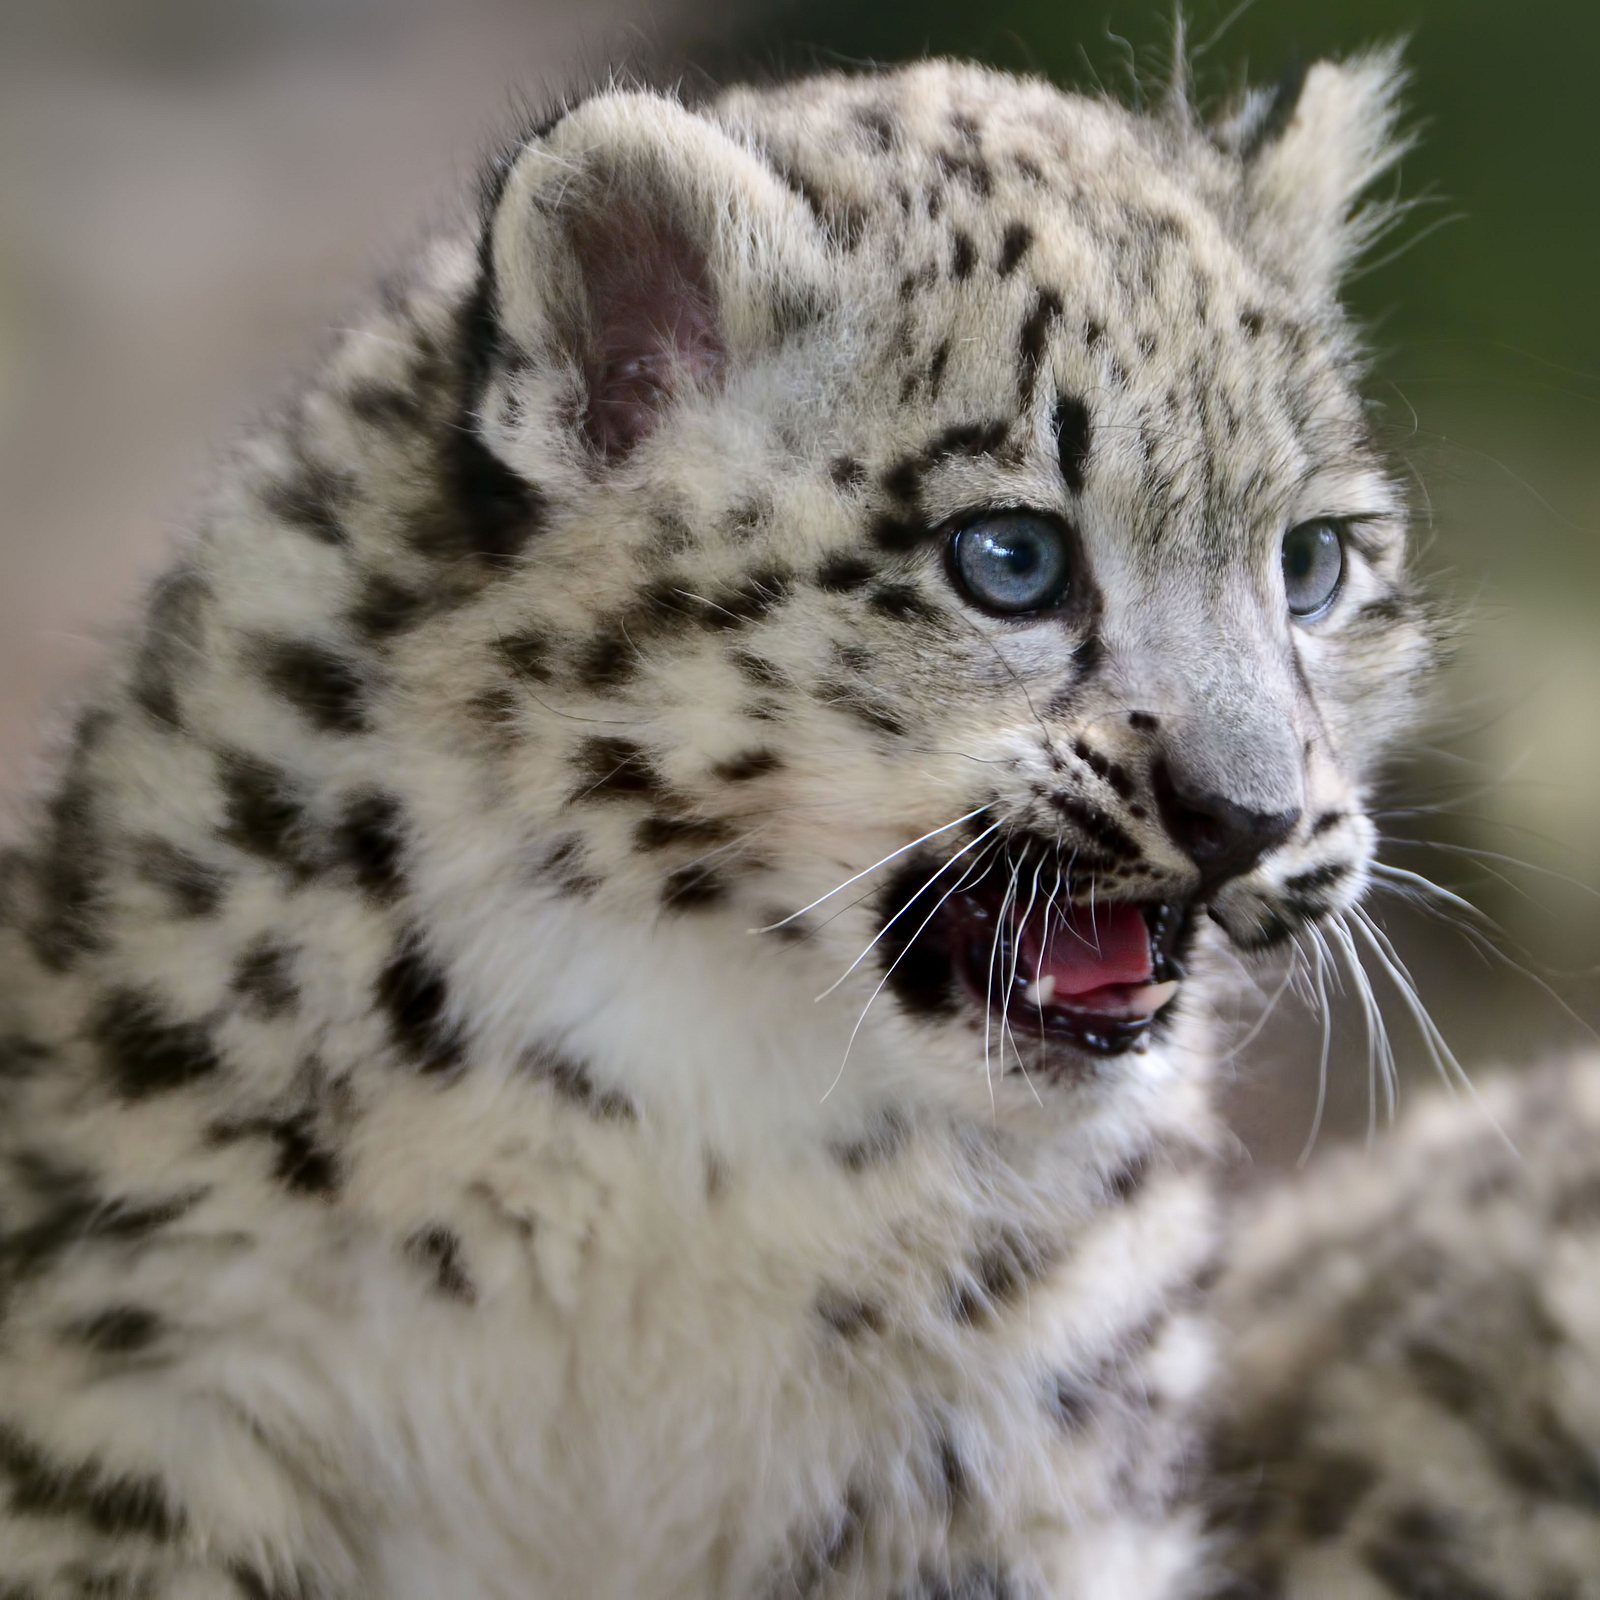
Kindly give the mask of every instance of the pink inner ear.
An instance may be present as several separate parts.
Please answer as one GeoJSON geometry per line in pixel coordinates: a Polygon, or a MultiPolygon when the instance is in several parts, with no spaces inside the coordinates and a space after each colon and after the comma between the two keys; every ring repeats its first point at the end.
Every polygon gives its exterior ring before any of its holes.
{"type": "Polygon", "coordinates": [[[709,263],[705,254],[672,219],[609,194],[575,224],[571,235],[587,292],[589,320],[581,357],[588,390],[584,427],[591,444],[607,459],[621,459],[650,433],[667,406],[686,386],[709,386],[720,377],[726,353],[717,329],[709,263]]]}

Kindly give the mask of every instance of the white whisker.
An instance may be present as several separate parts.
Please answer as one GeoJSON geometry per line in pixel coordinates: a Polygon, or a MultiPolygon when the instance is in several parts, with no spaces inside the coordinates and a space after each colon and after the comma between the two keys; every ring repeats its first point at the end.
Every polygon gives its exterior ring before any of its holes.
{"type": "Polygon", "coordinates": [[[753,933],[771,932],[785,926],[878,869],[931,839],[941,835],[981,814],[988,806],[982,805],[940,827],[936,828],[890,852],[871,865],[854,874],[805,906],[775,922],[749,931],[753,933]]]}
{"type": "Polygon", "coordinates": [[[1454,1093],[1458,1084],[1464,1089],[1507,1148],[1520,1160],[1520,1153],[1509,1136],[1478,1095],[1469,1075],[1461,1064],[1421,1000],[1409,971],[1386,934],[1361,907],[1352,907],[1358,931],[1362,932],[1413,1017],[1435,1067],[1448,1089],[1454,1093]]]}
{"type": "Polygon", "coordinates": [[[833,993],[850,977],[895,924],[921,897],[943,873],[1003,825],[996,822],[951,856],[927,879],[910,899],[884,923],[882,928],[836,980],[814,998],[820,1002],[833,993]]]}
{"type": "Polygon", "coordinates": [[[1326,1109],[1329,1063],[1332,1033],[1332,1009],[1327,987],[1326,970],[1331,961],[1322,931],[1314,925],[1309,925],[1306,930],[1310,936],[1316,957],[1316,988],[1321,1011],[1322,1035],[1316,1103],[1310,1131],[1297,1161],[1297,1166],[1303,1167],[1309,1159],[1320,1133],[1326,1109]]]}
{"type": "Polygon", "coordinates": [[[960,890],[973,874],[984,869],[987,864],[988,852],[970,863],[965,872],[946,892],[917,929],[900,954],[888,968],[869,997],[851,1032],[840,1066],[833,1080],[820,1098],[824,1102],[841,1081],[856,1039],[875,1000],[889,981],[900,961],[950,897],[960,890]]]}

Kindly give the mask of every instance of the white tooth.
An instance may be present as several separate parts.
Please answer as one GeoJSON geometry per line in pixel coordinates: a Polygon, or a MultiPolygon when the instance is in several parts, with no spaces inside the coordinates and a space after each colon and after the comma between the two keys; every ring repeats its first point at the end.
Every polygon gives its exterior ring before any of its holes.
{"type": "Polygon", "coordinates": [[[1048,1005],[1053,998],[1057,982],[1055,975],[1046,973],[1027,986],[1025,997],[1028,1003],[1040,1006],[1048,1005]]]}
{"type": "Polygon", "coordinates": [[[1177,992],[1180,986],[1177,980],[1144,985],[1127,993],[1125,1002],[1130,1013],[1153,1014],[1168,1002],[1177,992]]]}

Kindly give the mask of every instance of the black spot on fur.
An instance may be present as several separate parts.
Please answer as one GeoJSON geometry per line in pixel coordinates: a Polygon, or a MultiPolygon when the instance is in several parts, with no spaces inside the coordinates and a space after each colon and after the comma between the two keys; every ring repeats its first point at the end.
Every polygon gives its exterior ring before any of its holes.
{"type": "Polygon", "coordinates": [[[1151,1158],[1146,1150],[1133,1155],[1107,1178],[1107,1195],[1116,1204],[1127,1204],[1143,1187],[1151,1172],[1151,1158]]]}
{"type": "Polygon", "coordinates": [[[211,1037],[201,1025],[168,1017],[153,995],[124,987],[110,990],[95,1007],[88,1031],[119,1094],[132,1101],[184,1088],[217,1073],[221,1065],[211,1037]]]}
{"type": "Polygon", "coordinates": [[[600,1088],[587,1067],[569,1056],[551,1051],[538,1051],[527,1058],[526,1065],[533,1074],[550,1085],[561,1098],[599,1120],[620,1123],[633,1123],[637,1118],[637,1109],[631,1099],[620,1091],[600,1088]]]}
{"type": "Polygon", "coordinates": [[[661,893],[661,902],[664,908],[676,911],[704,909],[716,906],[726,899],[728,892],[727,883],[716,870],[703,864],[692,864],[669,873],[663,881],[661,893]]]}
{"type": "Polygon", "coordinates": [[[498,650],[517,677],[532,682],[546,682],[550,678],[548,641],[542,636],[529,628],[498,640],[498,650]]]}
{"type": "Polygon", "coordinates": [[[848,554],[836,554],[825,559],[817,571],[816,585],[829,592],[841,593],[855,591],[871,580],[876,570],[872,563],[848,554]]]}
{"type": "Polygon", "coordinates": [[[221,837],[237,847],[264,860],[300,874],[308,870],[304,852],[306,821],[304,810],[287,774],[266,764],[234,753],[219,757],[218,781],[224,798],[225,822],[221,837]]]}
{"type": "Polygon", "coordinates": [[[754,573],[734,584],[724,587],[698,603],[697,618],[702,626],[714,630],[736,629],[766,616],[787,598],[791,580],[787,574],[776,568],[754,573]]]}
{"type": "Polygon", "coordinates": [[[465,1267],[461,1240],[455,1232],[442,1224],[435,1223],[422,1228],[408,1238],[405,1245],[406,1254],[430,1271],[434,1288],[445,1297],[469,1305],[474,1304],[477,1298],[475,1286],[465,1267]]]}
{"type": "Polygon", "coordinates": [[[859,1137],[831,1146],[831,1153],[850,1172],[859,1173],[890,1162],[904,1150],[910,1138],[910,1125],[899,1112],[888,1110],[877,1115],[859,1137]]]}
{"type": "Polygon", "coordinates": [[[663,793],[663,783],[658,772],[643,748],[629,740],[607,736],[597,736],[585,740],[575,755],[574,764],[582,788],[579,798],[636,797],[655,797],[663,793]]]}
{"type": "Polygon", "coordinates": [[[731,659],[734,666],[749,681],[763,688],[788,688],[788,680],[775,664],[763,657],[750,652],[739,651],[732,654],[731,659]]]}
{"type": "Polygon", "coordinates": [[[928,390],[930,398],[937,399],[941,393],[951,351],[950,339],[946,338],[938,344],[930,361],[928,371],[928,390]]]}
{"type": "Polygon", "coordinates": [[[1348,1452],[1332,1451],[1308,1456],[1301,1464],[1295,1495],[1300,1531],[1310,1540],[1330,1540],[1342,1534],[1355,1510],[1379,1478],[1377,1470],[1370,1462],[1348,1452]]]}
{"type": "Polygon", "coordinates": [[[1145,732],[1155,731],[1159,726],[1159,719],[1150,713],[1136,710],[1129,713],[1127,719],[1130,727],[1138,731],[1145,732]]]}
{"type": "Polygon", "coordinates": [[[27,932],[30,945],[40,962],[52,971],[65,971],[100,946],[105,848],[101,839],[88,762],[102,725],[98,714],[81,720],[75,746],[62,783],[46,804],[44,834],[38,854],[31,860],[32,876],[42,908],[27,932]]]}
{"type": "Polygon", "coordinates": [[[1014,1229],[1002,1228],[970,1261],[966,1272],[951,1285],[950,1313],[962,1325],[977,1325],[1020,1300],[1030,1285],[1039,1281],[1056,1259],[1054,1254],[1014,1229]]]}
{"type": "Polygon", "coordinates": [[[842,489],[855,489],[865,482],[866,470],[859,461],[849,456],[839,456],[829,463],[829,471],[831,479],[836,486],[842,489]]]}
{"type": "Polygon", "coordinates": [[[263,1117],[217,1123],[208,1130],[209,1137],[220,1146],[247,1138],[263,1139],[272,1148],[273,1158],[272,1176],[292,1194],[328,1201],[336,1199],[344,1184],[344,1169],[339,1156],[319,1137],[314,1114],[308,1110],[284,1117],[263,1117]]]}
{"type": "Polygon", "coordinates": [[[573,834],[557,838],[548,848],[540,864],[541,869],[551,877],[564,894],[583,897],[598,888],[600,880],[585,870],[585,858],[581,840],[573,834]]]}
{"type": "Polygon", "coordinates": [[[1284,881],[1284,889],[1293,894],[1309,894],[1335,885],[1347,877],[1353,869],[1349,862],[1329,862],[1291,876],[1284,881]]]}
{"type": "Polygon", "coordinates": [[[208,917],[214,914],[222,902],[227,883],[225,875],[165,839],[152,836],[140,842],[134,853],[134,868],[139,877],[166,897],[170,911],[175,915],[188,918],[208,917]]]}
{"type": "Polygon", "coordinates": [[[1058,1425],[1069,1432],[1080,1432],[1089,1425],[1095,1415],[1095,1399],[1093,1393],[1082,1384],[1064,1375],[1058,1375],[1050,1387],[1048,1397],[1048,1410],[1058,1425]]]}
{"type": "Polygon", "coordinates": [[[995,419],[987,422],[968,422],[951,425],[930,440],[924,452],[927,461],[933,462],[956,456],[972,457],[998,454],[1004,446],[1009,429],[1005,419],[995,419]]]}
{"type": "Polygon", "coordinates": [[[874,589],[869,598],[870,608],[877,614],[897,620],[927,622],[939,620],[941,614],[940,610],[928,600],[915,585],[908,583],[885,583],[874,589]]]}
{"type": "Polygon", "coordinates": [[[1386,1527],[1367,1544],[1361,1555],[1368,1571],[1402,1600],[1508,1600],[1503,1591],[1473,1574],[1466,1563],[1469,1546],[1464,1543],[1462,1526],[1453,1518],[1423,1505],[1404,1506],[1390,1518],[1386,1527]]]}
{"type": "Polygon", "coordinates": [[[379,428],[412,428],[424,419],[424,408],[418,397],[410,391],[396,385],[370,380],[359,380],[351,385],[344,398],[351,412],[361,421],[379,428]]]}
{"type": "Polygon", "coordinates": [[[1001,250],[997,264],[998,274],[1003,277],[1009,276],[1021,262],[1033,243],[1033,230],[1025,223],[1018,221],[1008,224],[1004,232],[1001,250]]]}
{"type": "Polygon", "coordinates": [[[717,819],[700,818],[671,813],[647,815],[636,824],[633,835],[635,847],[641,851],[652,852],[681,844],[698,845],[720,843],[729,837],[729,825],[717,819]]]}
{"type": "Polygon", "coordinates": [[[403,1057],[421,1072],[432,1073],[454,1069],[464,1059],[465,1043],[458,1028],[447,1020],[448,988],[442,970],[425,954],[415,936],[406,937],[377,980],[376,997],[388,1020],[391,1039],[403,1057]]]}
{"type": "Polygon", "coordinates": [[[1389,626],[1405,620],[1410,613],[1411,607],[1406,598],[1399,595],[1386,595],[1367,602],[1357,609],[1352,620],[1354,623],[1378,626],[1389,626]]]}
{"type": "Polygon", "coordinates": [[[55,1059],[55,1053],[39,1042],[14,1033],[0,1033],[0,1085],[19,1082],[36,1076],[47,1068],[55,1059]]]}
{"type": "Polygon", "coordinates": [[[37,1209],[33,1222],[0,1236],[0,1269],[15,1282],[46,1268],[68,1248],[95,1240],[130,1245],[152,1237],[188,1213],[207,1193],[203,1188],[153,1199],[102,1194],[86,1174],[40,1153],[23,1150],[12,1158],[13,1177],[37,1209]]]}
{"type": "Polygon", "coordinates": [[[848,1340],[882,1331],[884,1318],[882,1308],[854,1293],[825,1286],[816,1297],[816,1312],[820,1319],[833,1331],[848,1340]]]}
{"type": "Polygon", "coordinates": [[[382,573],[368,573],[363,577],[360,595],[350,614],[351,624],[362,636],[376,644],[380,644],[416,626],[432,612],[435,602],[427,595],[409,587],[382,573]]]}
{"type": "Polygon", "coordinates": [[[164,1318],[148,1307],[129,1304],[111,1307],[92,1314],[70,1325],[65,1331],[69,1339],[100,1355],[127,1357],[144,1352],[160,1338],[165,1328],[164,1318]]]}
{"type": "Polygon", "coordinates": [[[882,482],[886,491],[896,499],[909,505],[915,503],[921,488],[921,479],[925,463],[921,458],[913,456],[899,461],[884,471],[882,482]]]}
{"type": "Polygon", "coordinates": [[[1091,444],[1091,423],[1087,404],[1078,396],[1064,395],[1057,400],[1052,423],[1056,439],[1058,460],[1063,479],[1071,493],[1081,495],[1084,491],[1091,444]]]}
{"type": "Polygon", "coordinates": [[[174,729],[182,724],[178,685],[184,669],[197,665],[203,646],[203,610],[210,593],[203,579],[193,571],[179,570],[163,578],[155,589],[132,674],[131,692],[136,702],[155,720],[174,729]]]}
{"type": "Polygon", "coordinates": [[[272,1127],[271,1136],[277,1148],[274,1175],[292,1192],[327,1200],[335,1199],[342,1185],[343,1173],[338,1157],[317,1140],[312,1120],[308,1115],[281,1120],[272,1127]]]}
{"type": "Polygon", "coordinates": [[[867,136],[869,143],[878,151],[888,151],[896,144],[899,134],[898,125],[892,113],[882,104],[869,104],[855,107],[852,114],[854,120],[867,136]]]}
{"type": "Polygon", "coordinates": [[[1021,327],[1018,344],[1019,390],[1024,408],[1031,408],[1044,358],[1050,328],[1062,313],[1062,300],[1053,290],[1041,289],[1021,327]]]}
{"type": "Polygon", "coordinates": [[[278,1017],[293,1008],[299,998],[292,974],[293,953],[286,945],[269,936],[257,940],[242,953],[235,965],[232,986],[256,1016],[264,1018],[278,1017]]]}
{"type": "Polygon", "coordinates": [[[972,148],[958,150],[942,149],[935,152],[935,159],[941,171],[946,177],[962,181],[982,198],[988,199],[993,193],[993,173],[983,155],[972,148]]]}
{"type": "MultiPolygon", "coordinates": [[[[1102,662],[1104,654],[1104,643],[1098,633],[1087,633],[1074,648],[1074,662],[1080,679],[1096,670],[1102,662]]],[[[1092,600],[1092,608],[1097,621],[1099,613],[1099,601],[1096,595],[1092,600]]]]}
{"type": "Polygon", "coordinates": [[[1063,818],[1070,822],[1105,856],[1124,862],[1141,860],[1143,853],[1138,844],[1116,821],[1097,807],[1068,794],[1056,792],[1050,796],[1050,803],[1063,818]]]}
{"type": "Polygon", "coordinates": [[[938,1483],[947,1507],[953,1509],[969,1502],[972,1498],[973,1488],[970,1470],[948,1428],[941,1425],[934,1430],[934,1451],[938,1483]]]}
{"type": "Polygon", "coordinates": [[[963,230],[955,229],[953,235],[951,270],[952,276],[958,281],[964,281],[969,278],[976,264],[977,258],[976,246],[970,235],[963,230]]]}
{"type": "Polygon", "coordinates": [[[881,516],[874,522],[871,532],[872,541],[879,548],[892,553],[905,553],[917,547],[927,536],[927,530],[917,523],[889,516],[881,516]]]}
{"type": "Polygon", "coordinates": [[[350,486],[344,476],[303,461],[297,475],[266,487],[261,496],[264,507],[274,517],[323,544],[338,546],[348,543],[348,535],[342,520],[341,500],[349,493],[350,486]]]}
{"type": "Polygon", "coordinates": [[[744,782],[772,773],[783,766],[782,758],[774,751],[765,747],[756,747],[727,758],[714,764],[711,770],[713,778],[726,782],[744,782]]]}
{"type": "Polygon", "coordinates": [[[821,685],[819,693],[824,702],[875,732],[903,738],[909,730],[905,722],[887,707],[863,695],[851,686],[842,684],[821,685]]]}
{"type": "Polygon", "coordinates": [[[263,642],[258,649],[262,675],[269,686],[294,706],[314,727],[325,732],[347,734],[363,732],[367,726],[362,679],[351,661],[324,646],[308,640],[281,639],[263,642]]]}
{"type": "Polygon", "coordinates": [[[1264,317],[1260,311],[1252,309],[1246,309],[1239,314],[1239,324],[1249,337],[1254,338],[1260,335],[1264,327],[1264,317]]]}
{"type": "Polygon", "coordinates": [[[619,625],[604,625],[578,648],[574,660],[574,669],[579,682],[586,687],[599,690],[616,688],[630,680],[638,669],[638,648],[619,625]]]}
{"type": "Polygon", "coordinates": [[[376,791],[356,795],[347,801],[332,836],[335,860],[353,875],[358,886],[380,901],[394,900],[402,888],[402,833],[399,801],[376,791]]]}
{"type": "Polygon", "coordinates": [[[0,1473],[10,1484],[10,1512],[20,1516],[71,1520],[109,1539],[137,1536],[164,1543],[174,1541],[186,1531],[186,1517],[174,1502],[166,1485],[155,1475],[113,1470],[92,1459],[73,1463],[57,1461],[10,1423],[0,1423],[0,1473]]]}

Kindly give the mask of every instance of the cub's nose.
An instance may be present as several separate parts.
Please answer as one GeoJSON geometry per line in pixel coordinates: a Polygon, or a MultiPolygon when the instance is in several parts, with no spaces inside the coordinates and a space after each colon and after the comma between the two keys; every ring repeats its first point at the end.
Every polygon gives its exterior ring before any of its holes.
{"type": "Polygon", "coordinates": [[[1252,810],[1220,794],[1204,792],[1187,785],[1164,759],[1157,761],[1152,771],[1152,785],[1160,816],[1171,838],[1197,866],[1207,889],[1249,872],[1264,855],[1289,837],[1301,817],[1298,809],[1268,814],[1252,810]]]}

